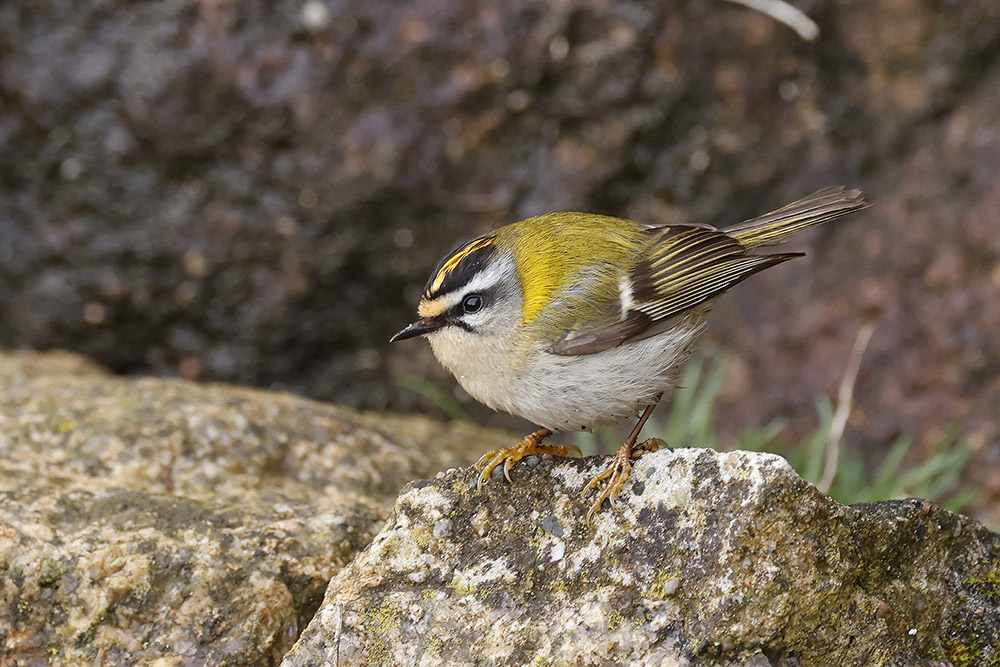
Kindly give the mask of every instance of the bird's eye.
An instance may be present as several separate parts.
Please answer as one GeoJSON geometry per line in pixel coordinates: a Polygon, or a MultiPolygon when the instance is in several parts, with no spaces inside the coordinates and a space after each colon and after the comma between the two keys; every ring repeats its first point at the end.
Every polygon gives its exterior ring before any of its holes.
{"type": "Polygon", "coordinates": [[[474,313],[480,311],[484,303],[482,296],[475,294],[470,294],[463,299],[462,306],[465,313],[474,313]]]}

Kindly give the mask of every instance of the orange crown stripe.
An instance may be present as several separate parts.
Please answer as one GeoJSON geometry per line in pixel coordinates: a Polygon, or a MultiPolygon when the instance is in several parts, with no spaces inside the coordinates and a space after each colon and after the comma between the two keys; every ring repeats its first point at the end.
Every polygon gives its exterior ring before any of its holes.
{"type": "Polygon", "coordinates": [[[450,258],[446,261],[437,274],[429,290],[431,293],[439,289],[444,280],[465,257],[480,249],[495,243],[495,237],[486,237],[475,241],[471,243],[457,252],[450,258]]]}

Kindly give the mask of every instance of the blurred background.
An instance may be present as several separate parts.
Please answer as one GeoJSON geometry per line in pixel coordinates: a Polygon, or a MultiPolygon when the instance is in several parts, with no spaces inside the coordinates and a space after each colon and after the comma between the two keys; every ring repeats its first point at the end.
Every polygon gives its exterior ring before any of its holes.
{"type": "Polygon", "coordinates": [[[798,451],[831,416],[860,331],[875,327],[850,391],[854,401],[843,431],[844,453],[865,479],[893,478],[930,465],[946,469],[946,495],[974,489],[960,504],[996,527],[1000,522],[1000,8],[996,0],[789,0],[811,20],[791,27],[765,12],[724,0],[622,1],[165,0],[157,2],[0,2],[0,347],[78,350],[119,373],[166,375],[267,387],[369,409],[452,414],[517,430],[528,426],[470,404],[420,341],[387,346],[388,337],[411,320],[420,289],[439,258],[461,241],[502,223],[553,210],[586,210],[649,222],[694,221],[726,226],[835,183],[861,187],[876,207],[796,238],[789,248],[809,255],[754,277],[718,303],[699,353],[701,375],[687,377],[712,414],[685,444],[739,445],[747,432],[764,434],[768,449],[798,451]],[[963,453],[942,463],[944,450],[963,453]]]}

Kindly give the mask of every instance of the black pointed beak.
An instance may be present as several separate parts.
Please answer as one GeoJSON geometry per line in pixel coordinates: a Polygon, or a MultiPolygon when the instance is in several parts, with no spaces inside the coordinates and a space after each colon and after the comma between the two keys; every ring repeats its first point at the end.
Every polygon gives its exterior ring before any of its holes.
{"type": "Polygon", "coordinates": [[[438,330],[445,326],[445,322],[441,319],[437,318],[421,318],[397,333],[390,339],[390,343],[415,337],[433,332],[438,330]]]}

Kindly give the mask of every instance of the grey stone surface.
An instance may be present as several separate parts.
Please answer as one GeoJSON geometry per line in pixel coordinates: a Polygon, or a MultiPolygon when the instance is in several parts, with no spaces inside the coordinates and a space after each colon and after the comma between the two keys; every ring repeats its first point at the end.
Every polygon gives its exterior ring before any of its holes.
{"type": "Polygon", "coordinates": [[[284,667],[375,665],[780,665],[784,666],[985,665],[1000,658],[1000,538],[973,520],[946,512],[918,499],[847,507],[830,500],[795,474],[781,457],[758,453],[681,449],[647,454],[640,459],[618,505],[600,512],[592,529],[583,524],[588,504],[579,497],[581,488],[600,468],[600,461],[536,459],[514,469],[514,486],[495,479],[478,495],[470,469],[409,485],[373,543],[332,580],[319,612],[284,661],[284,667]]]}
{"type": "Polygon", "coordinates": [[[174,380],[113,378],[79,357],[64,354],[0,353],[0,614],[0,665],[25,667],[59,665],[272,665],[277,663],[312,616],[330,577],[373,538],[405,481],[474,459],[470,443],[490,442],[491,433],[469,427],[443,426],[428,419],[368,415],[284,394],[174,380]]]}

